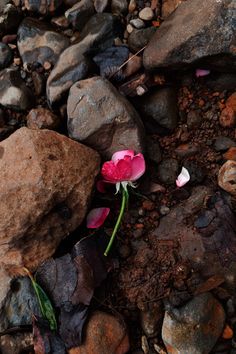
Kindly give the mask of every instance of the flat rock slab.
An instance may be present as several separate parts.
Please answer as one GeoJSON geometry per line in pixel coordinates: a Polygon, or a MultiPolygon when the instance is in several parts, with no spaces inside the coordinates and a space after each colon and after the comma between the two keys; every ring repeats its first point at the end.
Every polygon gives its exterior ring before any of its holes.
{"type": "Polygon", "coordinates": [[[86,213],[95,177],[99,171],[100,158],[96,152],[55,132],[47,130],[31,130],[27,128],[21,128],[0,144],[0,245],[0,256],[1,264],[7,267],[22,267],[23,265],[32,270],[36,269],[38,265],[51,256],[62,239],[79,226],[86,213]]]}
{"type": "Polygon", "coordinates": [[[236,71],[236,52],[235,48],[236,32],[236,23],[235,19],[236,5],[235,0],[210,0],[206,1],[198,0],[192,0],[181,3],[174,13],[166,19],[152,38],[144,53],[144,65],[146,69],[151,70],[159,68],[167,68],[178,69],[181,67],[186,68],[186,64],[198,63],[202,58],[206,64],[210,64],[212,68],[228,71],[236,71]]]}

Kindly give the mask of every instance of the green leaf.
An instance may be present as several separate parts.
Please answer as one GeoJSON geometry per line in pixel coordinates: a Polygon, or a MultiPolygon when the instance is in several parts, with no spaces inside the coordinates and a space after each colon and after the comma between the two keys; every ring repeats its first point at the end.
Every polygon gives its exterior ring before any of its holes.
{"type": "Polygon", "coordinates": [[[37,297],[40,308],[43,318],[47,320],[49,324],[51,330],[56,331],[57,329],[57,324],[54,310],[50,300],[45,292],[38,283],[37,283],[28,269],[24,268],[28,275],[31,280],[35,293],[37,297]]]}

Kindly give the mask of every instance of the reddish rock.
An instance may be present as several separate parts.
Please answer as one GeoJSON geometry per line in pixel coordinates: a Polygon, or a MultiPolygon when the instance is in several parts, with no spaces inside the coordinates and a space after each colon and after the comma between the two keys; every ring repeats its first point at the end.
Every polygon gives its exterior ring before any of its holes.
{"type": "Polygon", "coordinates": [[[30,111],[26,118],[27,122],[27,127],[31,129],[50,129],[55,130],[60,125],[60,121],[59,117],[54,114],[49,110],[44,108],[35,108],[30,111]]]}
{"type": "Polygon", "coordinates": [[[62,239],[79,226],[86,213],[95,177],[99,171],[99,157],[96,152],[55,132],[47,130],[31,130],[25,127],[18,130],[7,139],[0,143],[0,242],[1,246],[0,253],[1,267],[16,268],[26,267],[33,270],[46,259],[52,255],[62,239]]]}
{"type": "Polygon", "coordinates": [[[162,4],[162,18],[164,19],[170,15],[179,5],[182,2],[186,0],[164,0],[162,4]]]}
{"type": "Polygon", "coordinates": [[[236,196],[236,161],[227,160],[229,161],[225,162],[219,171],[218,178],[218,185],[223,189],[229,193],[235,196],[236,196]]]}
{"type": "Polygon", "coordinates": [[[236,147],[231,147],[223,156],[225,160],[231,160],[236,161],[236,147]]]}
{"type": "Polygon", "coordinates": [[[222,127],[231,128],[231,127],[235,127],[236,123],[236,92],[230,96],[226,102],[226,106],[222,111],[220,117],[220,123],[222,127]]]}
{"type": "Polygon", "coordinates": [[[97,311],[93,313],[90,319],[89,319],[85,333],[85,342],[80,347],[70,349],[68,354],[90,354],[94,353],[99,354],[124,354],[128,352],[129,348],[129,340],[124,323],[120,320],[113,316],[109,314],[97,311]]]}

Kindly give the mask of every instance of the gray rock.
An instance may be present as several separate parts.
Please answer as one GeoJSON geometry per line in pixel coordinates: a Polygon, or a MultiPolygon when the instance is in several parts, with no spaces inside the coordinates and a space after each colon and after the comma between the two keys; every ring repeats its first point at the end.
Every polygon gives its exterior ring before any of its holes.
{"type": "Polygon", "coordinates": [[[144,332],[147,337],[150,338],[156,337],[158,333],[163,319],[163,307],[161,303],[162,302],[156,302],[154,306],[153,305],[150,311],[149,309],[141,311],[140,318],[141,316],[141,325],[144,332]]]}
{"type": "Polygon", "coordinates": [[[72,7],[65,12],[65,15],[69,22],[72,26],[80,31],[81,31],[84,26],[90,18],[94,13],[95,12],[94,5],[92,0],[81,0],[72,7]]]}
{"type": "Polygon", "coordinates": [[[50,0],[46,1],[40,0],[24,0],[24,4],[26,8],[28,11],[37,13],[42,15],[53,14],[61,5],[63,1],[64,0],[50,0]]]}
{"type": "Polygon", "coordinates": [[[115,151],[123,150],[128,148],[139,152],[143,151],[143,127],[140,119],[137,113],[128,101],[121,95],[118,92],[109,81],[100,77],[94,77],[86,80],[81,80],[72,86],[70,90],[67,104],[68,126],[68,132],[70,137],[86,144],[97,150],[106,158],[110,158],[115,151]]]}
{"type": "Polygon", "coordinates": [[[52,106],[56,103],[61,100],[63,96],[67,93],[71,86],[77,81],[85,78],[91,68],[92,64],[90,57],[92,57],[99,52],[104,50],[112,45],[115,37],[117,37],[119,30],[119,23],[118,19],[110,14],[105,14],[101,13],[95,15],[89,20],[81,33],[80,42],[66,49],[61,55],[56,65],[49,76],[47,83],[47,97],[49,102],[52,106]]]}
{"type": "Polygon", "coordinates": [[[12,69],[5,69],[0,72],[0,104],[5,107],[20,111],[26,110],[32,107],[34,103],[34,98],[30,89],[26,86],[24,81],[21,79],[20,72],[16,70],[12,69]]]}
{"type": "Polygon", "coordinates": [[[141,29],[145,27],[145,25],[144,21],[138,18],[136,19],[132,19],[130,22],[130,24],[136,28],[137,29],[141,29]]]}
{"type": "Polygon", "coordinates": [[[108,6],[109,0],[94,0],[94,6],[97,13],[102,13],[106,8],[108,6]]]}
{"type": "Polygon", "coordinates": [[[13,57],[13,54],[11,49],[7,44],[3,43],[0,42],[0,69],[3,69],[7,67],[11,62],[13,57]]]}
{"type": "Polygon", "coordinates": [[[184,353],[199,354],[203,353],[208,354],[214,346],[221,334],[224,326],[225,318],[225,313],[221,304],[209,293],[205,293],[195,297],[185,305],[177,309],[166,311],[165,314],[162,330],[162,338],[169,353],[173,353],[180,354],[184,353]]]}
{"type": "Polygon", "coordinates": [[[158,176],[160,180],[162,183],[170,185],[171,184],[175,184],[176,179],[177,179],[179,167],[178,162],[177,160],[170,158],[168,159],[166,159],[161,162],[158,167],[158,176]]]}
{"type": "Polygon", "coordinates": [[[111,9],[113,14],[121,15],[122,14],[126,14],[128,10],[128,1],[126,0],[112,0],[111,3],[111,9]]]}
{"type": "Polygon", "coordinates": [[[197,61],[199,66],[202,63],[209,64],[213,68],[228,71],[236,71],[236,65],[234,45],[236,29],[235,14],[235,0],[210,0],[203,2],[200,0],[192,0],[181,3],[174,13],[164,21],[148,45],[144,52],[144,65],[146,69],[151,70],[158,68],[167,68],[178,69],[183,66],[186,69],[187,64],[191,64],[197,61]]]}
{"type": "Polygon", "coordinates": [[[155,91],[141,97],[136,101],[138,111],[140,112],[145,125],[148,127],[151,126],[151,130],[153,129],[152,126],[160,126],[169,130],[175,129],[177,125],[178,117],[177,95],[175,89],[166,87],[155,91]]]}
{"type": "Polygon", "coordinates": [[[152,137],[148,136],[147,139],[147,153],[148,157],[150,160],[155,162],[158,163],[161,161],[162,157],[160,146],[158,142],[159,141],[154,140],[152,137]]]}
{"type": "Polygon", "coordinates": [[[0,20],[0,32],[1,36],[2,36],[11,32],[15,31],[18,27],[22,19],[22,12],[16,7],[12,4],[9,4],[9,3],[4,6],[3,11],[1,11],[0,20]]]}
{"type": "Polygon", "coordinates": [[[128,39],[128,45],[131,51],[135,53],[136,52],[141,49],[148,44],[151,38],[154,34],[156,30],[155,27],[148,27],[148,28],[136,30],[133,30],[128,39]]]}
{"type": "Polygon", "coordinates": [[[30,17],[26,17],[21,24],[18,30],[18,37],[17,44],[20,55],[24,64],[29,64],[38,63],[42,65],[47,61],[54,65],[58,59],[60,54],[71,44],[68,38],[56,32],[49,26],[41,21],[30,17]]]}
{"type": "Polygon", "coordinates": [[[236,142],[229,138],[224,136],[220,136],[216,138],[214,144],[214,149],[217,151],[225,151],[231,147],[235,147],[236,146],[236,142]]]}

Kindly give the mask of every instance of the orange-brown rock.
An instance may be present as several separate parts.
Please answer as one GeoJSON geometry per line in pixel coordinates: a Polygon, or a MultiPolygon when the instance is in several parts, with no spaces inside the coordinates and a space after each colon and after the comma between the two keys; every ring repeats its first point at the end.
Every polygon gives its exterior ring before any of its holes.
{"type": "Polygon", "coordinates": [[[18,130],[7,139],[0,143],[0,268],[19,268],[23,266],[33,270],[46,259],[52,255],[62,239],[79,226],[85,215],[96,175],[99,171],[100,158],[96,152],[55,132],[47,130],[31,130],[25,127],[18,130]]]}
{"type": "Polygon", "coordinates": [[[164,19],[170,15],[179,5],[180,3],[184,1],[185,0],[164,0],[162,4],[162,15],[163,19],[164,19]]]}
{"type": "Polygon", "coordinates": [[[233,147],[229,148],[225,154],[223,156],[225,160],[231,160],[236,161],[236,147],[233,147]]]}
{"type": "Polygon", "coordinates": [[[31,129],[53,129],[51,130],[57,129],[60,124],[60,120],[58,116],[54,114],[49,110],[44,108],[33,108],[29,113],[26,118],[27,122],[27,127],[31,129]]]}
{"type": "Polygon", "coordinates": [[[222,127],[226,127],[228,128],[235,127],[236,125],[236,92],[235,92],[228,98],[226,102],[226,106],[222,111],[220,117],[220,123],[222,127]]]}
{"type": "Polygon", "coordinates": [[[222,167],[220,168],[218,176],[218,185],[223,189],[234,196],[236,196],[236,161],[234,161],[228,160],[228,161],[224,163],[222,167]]]}
{"type": "Polygon", "coordinates": [[[129,348],[129,339],[123,322],[112,315],[106,313],[97,311],[93,313],[90,319],[89,319],[85,333],[85,342],[80,346],[69,350],[69,354],[90,354],[94,353],[99,354],[124,354],[128,352],[129,348]]]}

